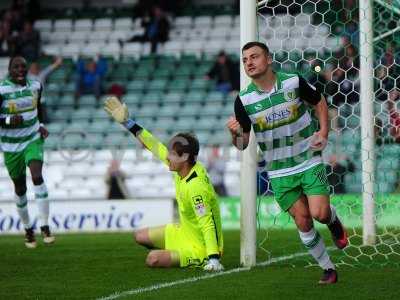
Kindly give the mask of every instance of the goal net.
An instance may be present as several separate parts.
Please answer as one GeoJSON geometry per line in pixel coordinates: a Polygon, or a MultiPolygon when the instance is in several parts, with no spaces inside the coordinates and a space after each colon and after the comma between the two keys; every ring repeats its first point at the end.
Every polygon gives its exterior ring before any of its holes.
{"type": "MultiPolygon", "coordinates": [[[[360,61],[365,58],[360,55],[364,42],[360,40],[360,19],[365,17],[358,1],[292,0],[274,0],[258,2],[257,19],[258,39],[268,45],[273,56],[275,70],[299,73],[324,94],[328,102],[331,129],[328,144],[323,156],[326,166],[332,194],[331,200],[348,230],[350,244],[343,252],[335,249],[325,225],[315,223],[316,227],[320,230],[336,264],[361,265],[365,266],[391,264],[400,265],[400,203],[399,199],[400,133],[400,32],[399,28],[400,6],[398,1],[380,0],[372,2],[373,51],[369,53],[374,71],[372,96],[370,100],[373,104],[373,114],[361,116],[362,98],[360,88],[360,61]],[[365,203],[365,198],[372,199],[372,240],[363,240],[365,203]],[[366,150],[363,142],[362,127],[373,123],[373,149],[368,149],[362,156],[362,149],[366,150]],[[370,162],[371,169],[364,167],[370,162]]],[[[285,262],[297,266],[314,264],[312,258],[308,256],[299,239],[295,225],[288,214],[281,211],[274,201],[266,173],[260,172],[258,178],[257,218],[258,222],[257,243],[257,261],[285,257],[285,262]]]]}

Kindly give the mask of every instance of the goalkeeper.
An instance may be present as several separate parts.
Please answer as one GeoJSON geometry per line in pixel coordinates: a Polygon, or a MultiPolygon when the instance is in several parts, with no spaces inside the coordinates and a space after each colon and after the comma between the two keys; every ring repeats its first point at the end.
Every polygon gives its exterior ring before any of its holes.
{"type": "Polygon", "coordinates": [[[174,172],[174,177],[177,201],[179,210],[180,224],[169,224],[160,227],[146,228],[136,231],[134,235],[136,242],[151,249],[145,263],[150,267],[176,267],[201,266],[208,271],[219,271],[223,270],[220,260],[223,250],[223,240],[219,205],[213,188],[206,171],[202,164],[196,161],[199,150],[199,143],[195,136],[188,133],[180,133],[170,140],[168,148],[159,141],[148,131],[137,124],[134,120],[130,119],[127,107],[115,97],[111,97],[106,100],[104,110],[115,120],[120,123],[134,135],[144,146],[169,167],[170,171],[174,172]]]}

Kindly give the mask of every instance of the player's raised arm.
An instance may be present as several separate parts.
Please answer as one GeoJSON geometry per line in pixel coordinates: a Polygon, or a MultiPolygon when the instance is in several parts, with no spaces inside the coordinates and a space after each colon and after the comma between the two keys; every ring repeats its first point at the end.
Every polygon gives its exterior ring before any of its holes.
{"type": "Polygon", "coordinates": [[[163,144],[147,130],[142,127],[136,123],[133,119],[129,118],[129,112],[126,104],[121,102],[117,97],[110,97],[106,99],[104,106],[105,111],[116,121],[122,125],[132,133],[141,143],[143,145],[164,163],[167,165],[170,165],[167,159],[168,153],[168,148],[163,144]]]}

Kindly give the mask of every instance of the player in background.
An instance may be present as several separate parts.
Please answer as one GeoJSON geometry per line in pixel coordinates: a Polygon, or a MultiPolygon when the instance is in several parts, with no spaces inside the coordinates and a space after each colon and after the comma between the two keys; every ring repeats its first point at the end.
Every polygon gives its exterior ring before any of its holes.
{"type": "Polygon", "coordinates": [[[314,228],[313,219],[327,225],[338,248],[343,249],[348,242],[345,230],[336,214],[335,208],[330,205],[329,190],[325,168],[322,161],[321,152],[325,147],[328,136],[328,110],[325,98],[310,85],[299,75],[272,71],[272,60],[268,48],[265,44],[257,42],[249,42],[242,49],[244,69],[246,73],[253,81],[241,92],[235,101],[235,116],[229,119],[227,125],[232,137],[232,142],[240,151],[248,146],[251,127],[253,127],[259,147],[262,151],[276,200],[283,211],[288,211],[293,218],[298,229],[301,240],[310,253],[324,271],[319,284],[329,284],[337,282],[337,273],[334,265],[331,261],[321,236],[314,228]],[[308,105],[313,105],[319,124],[319,131],[312,120],[308,105]]]}
{"type": "Polygon", "coordinates": [[[25,230],[25,245],[29,248],[36,248],[36,243],[33,225],[30,218],[27,204],[26,167],[30,168],[36,201],[38,206],[40,227],[44,243],[49,244],[53,243],[55,239],[51,234],[48,223],[49,209],[48,192],[42,176],[43,154],[43,149],[44,139],[48,137],[48,132],[42,123],[41,98],[42,86],[39,82],[27,79],[27,64],[25,59],[19,55],[10,59],[8,71],[10,75],[0,83],[0,141],[1,149],[4,154],[4,161],[9,174],[14,184],[15,189],[17,210],[25,230]]]}
{"type": "Polygon", "coordinates": [[[223,250],[223,237],[221,227],[220,209],[216,195],[205,168],[201,163],[196,161],[199,150],[199,143],[195,136],[188,133],[180,133],[171,139],[168,148],[159,141],[148,131],[140,126],[130,118],[126,105],[121,103],[116,97],[109,97],[105,103],[105,109],[113,119],[120,123],[134,135],[144,146],[169,167],[170,171],[174,172],[174,177],[176,193],[176,200],[178,205],[180,224],[169,224],[159,227],[142,229],[135,232],[134,236],[137,243],[152,249],[147,256],[146,263],[149,267],[172,267],[203,266],[206,271],[219,271],[223,270],[220,260],[223,250]]]}

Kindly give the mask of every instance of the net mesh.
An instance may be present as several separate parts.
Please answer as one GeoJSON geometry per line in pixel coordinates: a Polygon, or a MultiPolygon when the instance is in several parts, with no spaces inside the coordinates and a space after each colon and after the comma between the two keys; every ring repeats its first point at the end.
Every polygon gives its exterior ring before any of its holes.
{"type": "MultiPolygon", "coordinates": [[[[374,39],[374,100],[374,119],[370,121],[375,123],[375,160],[376,170],[374,186],[375,194],[375,218],[377,226],[376,244],[372,246],[362,246],[362,206],[360,117],[359,48],[359,14],[358,1],[272,0],[258,5],[258,38],[269,46],[274,60],[274,69],[299,73],[324,93],[328,101],[331,126],[328,144],[323,156],[326,166],[332,194],[331,201],[335,206],[350,235],[348,247],[343,251],[331,249],[331,256],[336,263],[354,265],[360,264],[366,266],[391,264],[400,265],[400,204],[397,194],[399,190],[400,138],[400,54],[399,50],[400,31],[396,31],[400,14],[398,1],[375,1],[373,17],[374,39]]],[[[288,214],[281,212],[273,198],[266,173],[259,172],[258,181],[258,223],[259,259],[271,258],[305,251],[301,244],[294,224],[288,214]],[[293,230],[284,237],[281,233],[293,230]]],[[[291,265],[313,265],[314,261],[305,254],[289,261],[291,265]]],[[[326,226],[316,224],[317,228],[321,231],[328,246],[333,246],[326,226]]]]}

